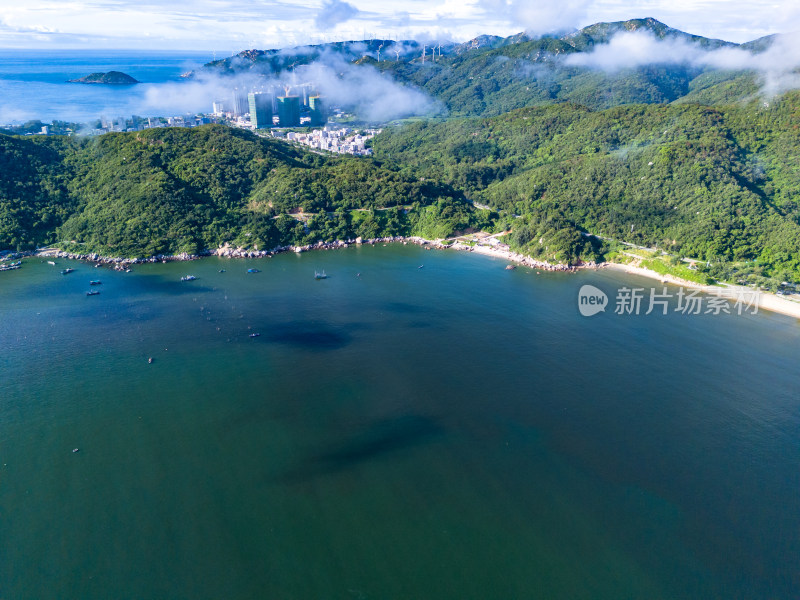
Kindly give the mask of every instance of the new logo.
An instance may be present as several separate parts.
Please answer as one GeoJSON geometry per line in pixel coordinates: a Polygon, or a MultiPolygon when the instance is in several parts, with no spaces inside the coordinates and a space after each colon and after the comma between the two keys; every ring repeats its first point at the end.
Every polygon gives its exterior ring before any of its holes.
{"type": "Polygon", "coordinates": [[[603,291],[594,286],[586,284],[582,286],[579,291],[578,300],[578,307],[581,315],[588,317],[596,314],[599,312],[604,312],[608,303],[608,297],[603,291]]]}

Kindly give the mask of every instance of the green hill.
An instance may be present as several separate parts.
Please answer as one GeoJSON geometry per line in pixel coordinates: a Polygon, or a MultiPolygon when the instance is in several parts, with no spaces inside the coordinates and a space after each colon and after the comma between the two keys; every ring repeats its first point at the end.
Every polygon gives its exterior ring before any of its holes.
{"type": "Polygon", "coordinates": [[[0,180],[0,248],[30,249],[37,245],[69,242],[68,247],[118,256],[146,256],[184,252],[194,253],[228,242],[251,248],[268,249],[281,244],[296,244],[363,236],[408,234],[431,221],[445,235],[474,224],[475,216],[458,193],[448,186],[405,176],[371,161],[350,157],[326,158],[242,131],[222,126],[206,126],[194,129],[156,129],[135,133],[108,134],[94,139],[0,137],[3,176],[0,180]],[[286,214],[300,211],[317,215],[304,224],[286,214]]]}
{"type": "Polygon", "coordinates": [[[373,143],[376,158],[394,161],[410,174],[442,180],[476,201],[505,212],[508,227],[514,227],[517,247],[536,256],[557,260],[594,256],[597,251],[576,233],[583,230],[624,241],[663,248],[672,252],[724,264],[730,279],[738,272],[756,271],[784,279],[800,277],[800,177],[800,133],[796,127],[800,113],[800,93],[792,92],[778,103],[709,108],[695,105],[635,105],[595,111],[573,104],[521,109],[493,118],[470,118],[416,123],[385,131],[373,143]],[[570,240],[552,244],[539,243],[543,230],[571,232],[570,240]]]}
{"type": "Polygon", "coordinates": [[[621,22],[595,24],[565,36],[530,39],[526,36],[514,36],[506,43],[497,42],[456,55],[446,55],[436,62],[381,62],[382,68],[403,81],[420,87],[446,104],[449,114],[456,116],[476,115],[491,116],[519,108],[563,102],[572,102],[597,109],[636,103],[668,103],[685,99],[692,102],[713,104],[734,101],[749,97],[756,91],[752,75],[744,72],[722,72],[689,64],[655,64],[609,72],[587,67],[571,65],[563,59],[569,56],[585,54],[610,41],[614,35],[624,32],[649,32],[655,39],[678,41],[697,48],[699,52],[723,48],[735,48],[736,44],[689,34],[673,29],[654,19],[637,19],[621,22]],[[709,88],[709,76],[719,88],[702,94],[696,88],[709,88]]]}

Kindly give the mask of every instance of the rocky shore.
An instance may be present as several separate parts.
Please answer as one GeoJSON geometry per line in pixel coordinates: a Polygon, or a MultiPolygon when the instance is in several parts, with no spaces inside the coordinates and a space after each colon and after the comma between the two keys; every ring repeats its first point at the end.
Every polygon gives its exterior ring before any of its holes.
{"type": "Polygon", "coordinates": [[[328,242],[318,242],[314,244],[299,246],[287,246],[279,247],[269,251],[259,251],[231,248],[228,244],[210,253],[217,256],[235,258],[246,258],[267,257],[282,252],[290,251],[297,253],[318,250],[331,250],[343,248],[353,245],[374,245],[380,243],[412,243],[430,249],[451,249],[459,251],[473,252],[495,257],[532,268],[549,271],[568,272],[574,272],[581,268],[597,268],[594,262],[573,266],[566,264],[553,264],[541,261],[501,248],[477,245],[473,246],[468,244],[443,240],[430,240],[415,236],[407,237],[398,236],[367,239],[358,238],[351,240],[328,242]]]}
{"type": "Polygon", "coordinates": [[[359,238],[329,242],[321,242],[300,246],[278,246],[269,250],[257,250],[231,246],[227,243],[215,249],[210,249],[198,254],[157,255],[145,258],[132,258],[110,257],[94,253],[75,253],[52,248],[40,249],[34,252],[16,253],[20,256],[33,256],[87,261],[108,266],[117,270],[126,270],[132,265],[138,264],[195,260],[207,256],[215,256],[229,258],[265,258],[286,252],[302,253],[312,251],[341,249],[354,245],[373,245],[381,243],[412,243],[430,249],[450,249],[481,254],[498,258],[521,265],[540,270],[562,272],[574,272],[580,268],[597,268],[595,263],[585,263],[579,266],[564,264],[553,264],[536,260],[501,247],[474,245],[444,240],[430,240],[415,236],[407,237],[396,236],[365,239],[359,238]]]}

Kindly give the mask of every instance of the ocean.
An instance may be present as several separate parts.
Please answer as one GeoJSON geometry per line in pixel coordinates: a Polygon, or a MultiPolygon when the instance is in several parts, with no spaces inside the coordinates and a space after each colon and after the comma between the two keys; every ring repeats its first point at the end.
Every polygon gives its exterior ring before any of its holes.
{"type": "Polygon", "coordinates": [[[213,52],[188,52],[105,50],[101,52],[86,50],[68,50],[58,51],[1,49],[0,54],[0,125],[38,119],[48,123],[54,120],[86,122],[102,118],[112,119],[133,116],[174,116],[196,111],[210,112],[214,94],[211,90],[207,98],[198,86],[188,85],[180,79],[181,74],[197,68],[214,59],[213,52]],[[66,82],[96,72],[107,72],[111,70],[121,71],[142,82],[133,86],[85,85],[66,82]]]}
{"type": "Polygon", "coordinates": [[[297,598],[592,598],[795,598],[800,585],[800,368],[800,330],[797,320],[771,313],[618,315],[612,309],[586,318],[578,310],[578,289],[590,284],[610,295],[623,286],[650,288],[654,282],[615,272],[585,271],[571,275],[509,269],[495,258],[391,244],[252,260],[203,259],[195,262],[139,265],[128,274],[61,260],[55,267],[33,257],[19,270],[0,274],[0,598],[297,598]],[[86,297],[90,279],[101,279],[98,296],[86,297]],[[316,281],[313,272],[324,269],[330,278],[316,281]]]}

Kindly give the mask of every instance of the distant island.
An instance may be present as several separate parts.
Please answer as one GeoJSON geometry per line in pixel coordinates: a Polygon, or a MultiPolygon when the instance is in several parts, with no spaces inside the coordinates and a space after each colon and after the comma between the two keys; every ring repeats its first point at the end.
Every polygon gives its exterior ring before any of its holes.
{"type": "Polygon", "coordinates": [[[92,73],[86,76],[76,79],[69,80],[67,81],[73,83],[94,84],[123,85],[130,85],[140,83],[136,79],[124,73],[117,71],[110,71],[106,73],[99,72],[97,73],[92,73]]]}

